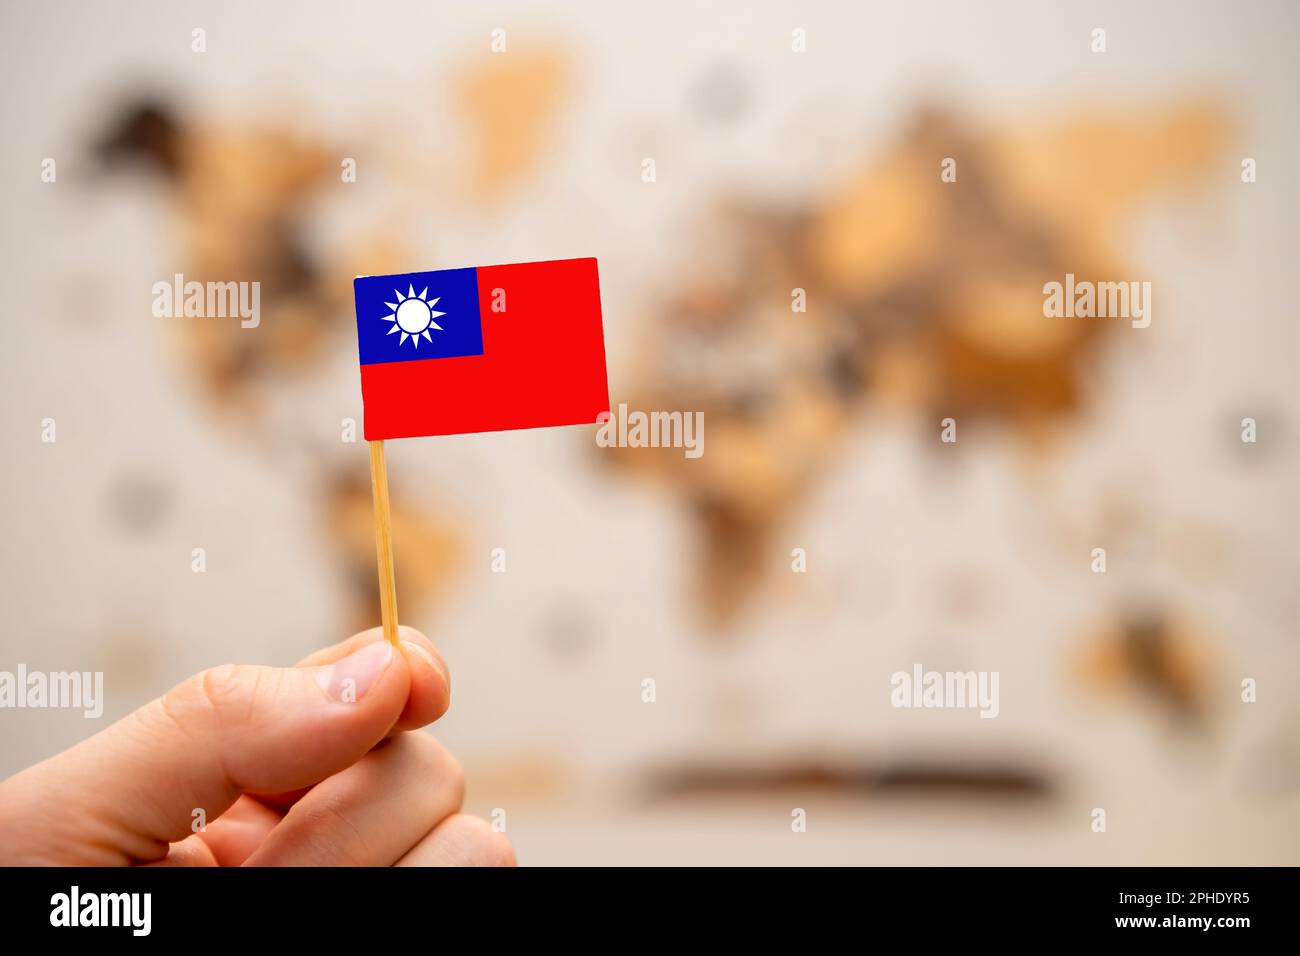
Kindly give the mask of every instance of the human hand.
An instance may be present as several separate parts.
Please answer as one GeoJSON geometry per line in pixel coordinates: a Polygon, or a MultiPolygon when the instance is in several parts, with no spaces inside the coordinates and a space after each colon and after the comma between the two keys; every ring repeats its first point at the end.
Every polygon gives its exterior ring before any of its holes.
{"type": "Polygon", "coordinates": [[[398,651],[374,628],[312,655],[293,668],[227,665],[204,671],[87,740],[0,783],[0,865],[202,865],[369,866],[514,865],[511,844],[484,821],[460,813],[464,777],[455,759],[427,733],[406,733],[440,718],[450,703],[447,664],[422,634],[403,626],[398,651]]]}

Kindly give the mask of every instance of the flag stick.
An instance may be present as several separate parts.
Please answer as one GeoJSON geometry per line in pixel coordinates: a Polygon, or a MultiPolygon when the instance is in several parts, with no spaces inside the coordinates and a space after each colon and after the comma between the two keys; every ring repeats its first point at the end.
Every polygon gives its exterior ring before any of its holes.
{"type": "Polygon", "coordinates": [[[382,440],[368,441],[369,447],[374,506],[374,518],[380,592],[381,618],[385,638],[396,647],[398,643],[398,623],[392,542],[392,530],[384,444],[382,440]]]}

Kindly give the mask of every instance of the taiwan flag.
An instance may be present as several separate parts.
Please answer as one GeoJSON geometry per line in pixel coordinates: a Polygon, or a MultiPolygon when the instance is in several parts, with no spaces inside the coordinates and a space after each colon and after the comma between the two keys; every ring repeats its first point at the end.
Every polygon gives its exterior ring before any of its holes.
{"type": "Polygon", "coordinates": [[[356,278],[354,285],[366,440],[375,440],[594,423],[609,407],[597,265],[595,258],[586,258],[356,278]]]}

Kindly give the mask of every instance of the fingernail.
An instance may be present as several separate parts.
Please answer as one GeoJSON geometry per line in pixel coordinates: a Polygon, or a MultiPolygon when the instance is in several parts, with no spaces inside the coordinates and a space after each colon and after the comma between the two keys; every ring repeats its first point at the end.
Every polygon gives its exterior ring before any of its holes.
{"type": "Polygon", "coordinates": [[[332,700],[348,703],[357,702],[378,680],[392,659],[393,647],[387,640],[379,640],[371,643],[329,666],[318,669],[316,679],[332,700]]]}

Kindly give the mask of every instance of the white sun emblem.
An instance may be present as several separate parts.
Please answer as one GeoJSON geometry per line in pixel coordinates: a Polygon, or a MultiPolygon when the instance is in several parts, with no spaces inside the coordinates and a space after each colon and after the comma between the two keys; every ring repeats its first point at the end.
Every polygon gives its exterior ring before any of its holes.
{"type": "Polygon", "coordinates": [[[438,303],[439,297],[426,301],[428,290],[427,286],[417,297],[412,284],[406,295],[395,289],[397,303],[385,302],[385,305],[394,310],[394,314],[382,317],[384,321],[393,323],[388,335],[400,333],[399,346],[405,343],[409,338],[417,350],[420,337],[432,343],[429,329],[443,330],[434,320],[447,313],[434,310],[433,306],[438,303]]]}

